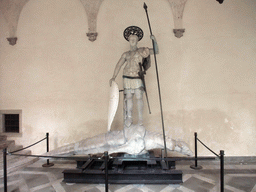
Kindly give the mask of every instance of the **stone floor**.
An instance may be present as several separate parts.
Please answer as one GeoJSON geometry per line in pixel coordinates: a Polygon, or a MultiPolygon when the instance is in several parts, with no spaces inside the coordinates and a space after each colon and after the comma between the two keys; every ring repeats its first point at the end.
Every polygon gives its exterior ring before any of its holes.
{"type": "MultiPolygon", "coordinates": [[[[62,171],[65,169],[75,168],[76,166],[75,162],[69,161],[53,161],[54,165],[53,167],[46,168],[41,166],[46,162],[45,158],[40,160],[30,165],[15,172],[8,174],[8,192],[105,192],[105,184],[74,184],[64,183],[62,171]]],[[[177,162],[176,169],[183,171],[183,184],[167,185],[149,185],[139,184],[123,185],[109,184],[109,191],[114,192],[189,192],[216,192],[220,191],[220,169],[219,161],[207,161],[197,162],[204,167],[200,170],[194,170],[189,167],[194,163],[189,161],[183,162],[177,162]]],[[[225,192],[256,192],[256,164],[254,163],[237,162],[225,163],[225,192]]],[[[3,178],[0,178],[0,192],[4,191],[3,187],[3,178]]]]}

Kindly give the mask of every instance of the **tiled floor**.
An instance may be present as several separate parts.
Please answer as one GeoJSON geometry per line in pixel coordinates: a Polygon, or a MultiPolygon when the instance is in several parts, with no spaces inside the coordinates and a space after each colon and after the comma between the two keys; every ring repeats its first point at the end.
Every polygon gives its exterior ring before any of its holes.
{"type": "MultiPolygon", "coordinates": [[[[105,184],[71,184],[63,182],[63,175],[62,171],[65,169],[75,168],[76,166],[75,162],[69,161],[54,161],[54,166],[47,168],[41,166],[46,162],[45,158],[40,160],[18,171],[12,173],[8,175],[8,192],[105,192],[105,184]]],[[[177,162],[176,169],[183,171],[183,183],[174,185],[146,185],[142,184],[138,185],[130,184],[132,185],[119,185],[109,184],[109,191],[114,192],[182,192],[180,191],[189,192],[220,192],[220,170],[219,161],[211,161],[197,162],[204,167],[200,170],[194,170],[189,167],[194,163],[187,161],[185,162],[177,162]]],[[[225,192],[256,192],[256,164],[229,163],[225,165],[225,192]]],[[[4,191],[3,186],[3,177],[0,180],[0,192],[4,191]]]]}

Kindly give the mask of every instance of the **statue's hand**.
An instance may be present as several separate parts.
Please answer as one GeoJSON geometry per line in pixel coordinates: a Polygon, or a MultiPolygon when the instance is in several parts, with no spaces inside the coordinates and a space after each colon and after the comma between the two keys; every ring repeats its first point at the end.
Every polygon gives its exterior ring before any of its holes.
{"type": "Polygon", "coordinates": [[[156,41],[156,39],[154,35],[151,35],[150,38],[151,39],[154,41],[156,41]]]}
{"type": "Polygon", "coordinates": [[[112,86],[112,82],[115,81],[115,78],[111,78],[109,82],[110,84],[110,86],[112,86]]]}
{"type": "Polygon", "coordinates": [[[138,73],[139,77],[143,77],[146,73],[145,71],[139,71],[138,73]]]}

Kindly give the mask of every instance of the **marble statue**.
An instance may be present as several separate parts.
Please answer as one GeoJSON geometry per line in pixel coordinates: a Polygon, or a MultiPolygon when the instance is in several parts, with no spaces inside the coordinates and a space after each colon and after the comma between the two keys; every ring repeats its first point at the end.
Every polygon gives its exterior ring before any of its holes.
{"type": "MultiPolygon", "coordinates": [[[[80,155],[104,153],[107,150],[109,154],[118,153],[124,153],[134,155],[139,155],[148,153],[149,150],[160,148],[164,148],[164,140],[162,134],[147,131],[143,125],[143,101],[142,97],[145,90],[145,85],[142,79],[141,79],[142,65],[143,64],[144,71],[148,69],[150,65],[149,63],[143,61],[143,59],[149,60],[150,54],[159,53],[155,37],[153,35],[150,37],[153,41],[154,50],[146,47],[138,48],[137,43],[143,38],[143,32],[139,27],[131,26],[124,30],[124,37],[130,44],[130,50],[122,54],[122,55],[115,68],[113,76],[110,80],[110,98],[108,120],[108,132],[67,145],[56,149],[46,154],[49,155],[62,155],[66,154],[73,155],[79,154],[80,155]],[[123,74],[124,94],[124,128],[120,131],[110,131],[111,126],[118,106],[119,94],[119,90],[115,80],[122,66],[124,66],[123,74]],[[132,116],[133,96],[135,96],[137,100],[138,118],[138,123],[134,125],[132,116]]],[[[191,151],[186,143],[182,141],[176,141],[166,136],[166,149],[178,152],[185,155],[192,155],[191,151]]]]}
{"type": "MultiPolygon", "coordinates": [[[[134,155],[139,155],[147,153],[147,151],[154,149],[163,148],[163,136],[158,133],[146,131],[144,127],[139,125],[132,125],[128,128],[127,126],[124,130],[120,131],[113,131],[105,133],[73,143],[66,145],[51,151],[46,154],[49,155],[83,155],[103,153],[107,150],[109,154],[118,153],[124,153],[134,155]]],[[[170,137],[166,137],[166,143],[168,151],[173,151],[181,153],[181,154],[190,156],[193,154],[186,143],[183,141],[176,141],[170,137]]]]}
{"type": "Polygon", "coordinates": [[[115,115],[117,111],[119,100],[119,91],[118,84],[114,81],[113,80],[110,88],[110,98],[109,102],[108,119],[108,126],[107,130],[110,131],[112,123],[114,119],[115,115]]]}
{"type": "MultiPolygon", "coordinates": [[[[127,41],[129,41],[130,47],[130,51],[124,52],[116,65],[113,76],[110,80],[110,86],[116,78],[122,66],[124,66],[123,73],[124,98],[124,126],[129,127],[133,124],[132,110],[133,106],[133,97],[135,96],[137,101],[138,119],[138,125],[143,125],[143,95],[145,88],[145,86],[139,74],[141,72],[143,60],[147,58],[154,53],[153,49],[145,47],[137,48],[137,44],[143,37],[143,31],[139,27],[133,26],[129,26],[131,27],[126,28],[124,32],[124,36],[127,41]]],[[[154,43],[155,53],[158,53],[159,51],[157,43],[155,38],[153,35],[150,37],[154,43]]]]}

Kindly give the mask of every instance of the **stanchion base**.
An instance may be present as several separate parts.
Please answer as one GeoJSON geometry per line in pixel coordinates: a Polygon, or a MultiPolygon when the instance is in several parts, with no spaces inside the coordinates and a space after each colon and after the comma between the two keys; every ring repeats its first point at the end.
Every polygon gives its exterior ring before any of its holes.
{"type": "Polygon", "coordinates": [[[203,167],[199,165],[200,166],[191,165],[190,168],[192,169],[199,170],[203,168],[203,167]]]}
{"type": "Polygon", "coordinates": [[[41,166],[43,167],[50,167],[54,166],[54,163],[50,163],[48,164],[46,163],[41,166]]]}

